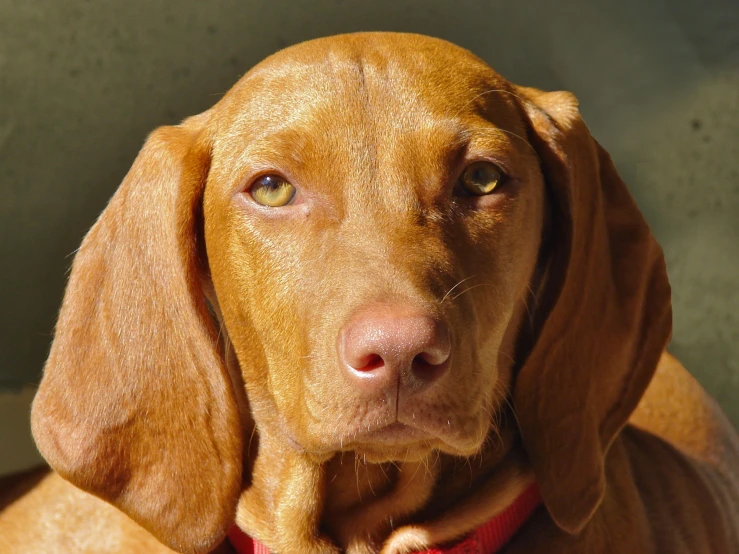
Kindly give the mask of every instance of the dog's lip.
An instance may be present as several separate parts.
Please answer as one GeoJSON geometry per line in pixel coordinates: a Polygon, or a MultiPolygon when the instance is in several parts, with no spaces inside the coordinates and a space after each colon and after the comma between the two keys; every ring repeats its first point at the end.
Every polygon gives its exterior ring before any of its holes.
{"type": "Polygon", "coordinates": [[[358,442],[380,444],[395,444],[411,442],[416,442],[433,439],[433,436],[417,427],[396,421],[392,423],[372,430],[357,437],[358,442]]]}
{"type": "Polygon", "coordinates": [[[351,441],[344,444],[343,450],[350,449],[373,450],[388,447],[392,448],[397,447],[404,448],[429,444],[437,439],[433,435],[417,427],[396,421],[389,424],[370,429],[354,436],[351,441]]]}

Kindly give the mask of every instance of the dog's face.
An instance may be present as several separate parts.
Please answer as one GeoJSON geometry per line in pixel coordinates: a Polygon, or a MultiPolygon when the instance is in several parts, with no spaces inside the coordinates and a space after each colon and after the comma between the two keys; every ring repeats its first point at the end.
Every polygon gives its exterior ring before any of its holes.
{"type": "Polygon", "coordinates": [[[375,461],[421,457],[434,449],[467,456],[478,450],[507,392],[514,340],[522,320],[539,247],[544,211],[544,181],[511,87],[465,50],[441,52],[427,44],[414,45],[343,43],[328,45],[318,42],[284,51],[256,68],[223,100],[204,200],[206,244],[210,269],[225,323],[240,362],[253,411],[261,431],[286,435],[296,446],[316,455],[351,449],[375,461]]]}
{"type": "Polygon", "coordinates": [[[261,520],[264,534],[281,534],[278,551],[305,551],[288,537],[316,537],[326,463],[336,452],[352,450],[369,462],[405,460],[418,465],[433,452],[468,456],[481,450],[506,402],[515,413],[508,421],[526,451],[549,514],[565,531],[579,532],[597,508],[605,491],[604,455],[647,386],[670,331],[669,287],[660,249],[606,153],[591,136],[570,93],[549,93],[510,85],[469,52],[443,41],[415,35],[372,33],[320,39],[289,48],[252,69],[215,107],[178,125],[156,130],[76,255],[32,419],[36,443],[53,468],[77,486],[110,501],[168,545],[183,552],[207,552],[222,540],[238,506],[261,520]],[[206,295],[222,329],[210,317],[206,295]]]}

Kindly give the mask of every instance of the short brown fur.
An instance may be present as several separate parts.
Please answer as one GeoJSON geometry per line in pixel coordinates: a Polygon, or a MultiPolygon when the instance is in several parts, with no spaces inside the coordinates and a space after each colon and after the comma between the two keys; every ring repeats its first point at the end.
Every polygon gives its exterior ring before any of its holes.
{"type": "Polygon", "coordinates": [[[29,474],[6,486],[0,518],[0,551],[11,553],[230,552],[224,536],[233,523],[279,553],[401,554],[457,539],[498,513],[535,481],[544,503],[505,549],[506,553],[731,553],[739,551],[739,439],[720,409],[665,349],[671,330],[670,293],[662,253],[607,154],[585,127],[571,94],[514,87],[468,51],[418,34],[366,33],[320,39],[286,49],[254,67],[215,107],[176,126],[156,130],[76,255],[54,340],[32,413],[34,437],[54,472],[29,474]],[[407,305],[449,325],[453,354],[449,372],[422,395],[364,396],[343,377],[337,361],[337,338],[351,317],[368,305],[407,305]],[[477,199],[455,196],[454,184],[463,165],[479,158],[493,159],[509,176],[499,193],[477,199]],[[301,201],[285,209],[267,209],[251,200],[247,186],[264,173],[281,173],[298,187],[301,201]],[[397,421],[424,430],[422,441],[377,442],[372,433],[397,421]]]}

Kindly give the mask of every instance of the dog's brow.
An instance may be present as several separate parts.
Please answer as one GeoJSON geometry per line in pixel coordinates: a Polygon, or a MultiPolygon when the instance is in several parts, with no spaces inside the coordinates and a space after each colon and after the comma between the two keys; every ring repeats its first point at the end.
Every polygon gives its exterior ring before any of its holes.
{"type": "Polygon", "coordinates": [[[427,120],[424,129],[438,134],[446,134],[453,137],[460,137],[468,133],[468,126],[460,118],[434,118],[427,120]]]}
{"type": "Polygon", "coordinates": [[[472,122],[467,122],[457,119],[444,119],[434,122],[423,130],[434,136],[438,142],[443,142],[448,149],[457,150],[464,145],[473,141],[476,136],[490,137],[492,135],[497,135],[503,138],[507,135],[511,135],[517,138],[522,138],[510,132],[484,120],[472,122]]]}

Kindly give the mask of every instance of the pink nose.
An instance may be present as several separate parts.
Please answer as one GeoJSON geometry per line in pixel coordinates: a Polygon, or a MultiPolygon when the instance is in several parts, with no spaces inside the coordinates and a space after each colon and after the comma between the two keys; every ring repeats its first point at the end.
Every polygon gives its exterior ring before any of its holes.
{"type": "Polygon", "coordinates": [[[368,392],[399,386],[409,392],[415,392],[439,378],[447,370],[451,349],[449,331],[444,323],[409,307],[381,304],[368,307],[355,314],[339,335],[339,354],[342,364],[356,383],[368,392]]]}

